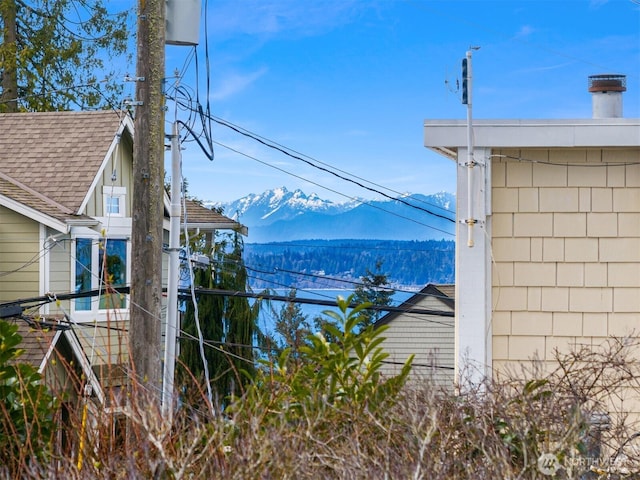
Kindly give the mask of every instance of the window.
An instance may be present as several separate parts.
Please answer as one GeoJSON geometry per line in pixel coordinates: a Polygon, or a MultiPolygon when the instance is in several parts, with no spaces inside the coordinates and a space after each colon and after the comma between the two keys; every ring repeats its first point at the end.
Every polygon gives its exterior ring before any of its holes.
{"type": "Polygon", "coordinates": [[[119,216],[121,214],[120,201],[121,196],[113,196],[105,195],[105,213],[107,216],[111,214],[119,216]]]}
{"type": "MultiPolygon", "coordinates": [[[[126,240],[121,240],[111,239],[100,243],[101,250],[98,257],[99,263],[100,280],[103,286],[103,290],[107,290],[111,287],[125,286],[127,279],[126,273],[127,269],[127,244],[126,240]]],[[[126,307],[124,296],[116,292],[108,292],[100,295],[100,309],[118,309],[126,307]]]]}
{"type": "Polygon", "coordinates": [[[76,292],[86,291],[94,289],[102,289],[99,301],[93,301],[92,297],[81,298],[75,299],[75,308],[76,312],[89,311],[96,307],[101,310],[127,308],[126,296],[117,292],[112,291],[109,287],[118,287],[127,285],[128,255],[128,241],[124,239],[117,239],[77,238],[75,246],[75,288],[76,292]]]}
{"type": "Polygon", "coordinates": [[[103,194],[104,216],[125,216],[125,207],[126,187],[112,186],[103,186],[103,194]]]}
{"type": "MultiPolygon", "coordinates": [[[[87,291],[92,289],[92,240],[85,238],[78,238],[76,241],[75,264],[75,292],[87,291]]],[[[75,309],[82,311],[91,310],[91,297],[85,297],[75,299],[75,309]]]]}

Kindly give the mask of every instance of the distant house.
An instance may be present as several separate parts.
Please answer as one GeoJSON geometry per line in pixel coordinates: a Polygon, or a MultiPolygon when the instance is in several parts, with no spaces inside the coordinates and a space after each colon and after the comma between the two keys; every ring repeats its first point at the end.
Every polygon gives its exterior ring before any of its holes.
{"type": "Polygon", "coordinates": [[[544,361],[552,361],[554,349],[565,351],[577,345],[598,346],[609,336],[637,335],[640,324],[640,120],[622,118],[622,92],[626,89],[624,76],[598,75],[589,78],[589,89],[593,97],[593,118],[576,120],[475,120],[473,128],[475,166],[469,167],[467,122],[459,120],[426,120],[424,126],[424,145],[456,162],[458,183],[456,266],[456,364],[472,363],[480,376],[488,376],[536,357],[544,361]]]}
{"type": "Polygon", "coordinates": [[[451,285],[439,285],[429,284],[398,306],[399,311],[389,312],[375,323],[376,328],[385,325],[387,329],[382,335],[385,339],[381,346],[389,354],[381,370],[383,374],[392,375],[398,373],[410,355],[415,355],[411,375],[412,380],[429,379],[442,386],[453,386],[455,359],[455,337],[453,316],[438,315],[438,311],[452,315],[455,310],[455,287],[451,285]],[[432,314],[406,312],[412,308],[433,311],[432,314]]]}
{"type": "MultiPolygon", "coordinates": [[[[78,412],[85,408],[91,411],[91,419],[98,418],[97,411],[110,412],[112,408],[93,369],[73,330],[55,321],[45,324],[27,316],[5,318],[1,320],[17,326],[17,332],[22,338],[19,348],[23,353],[15,359],[17,363],[30,365],[37,369],[49,391],[60,402],[58,411],[52,412],[55,425],[63,425],[70,421],[69,412],[78,412]]],[[[66,428],[57,428],[53,449],[63,455],[68,455],[77,452],[78,438],[74,432],[66,428]]],[[[111,415],[103,416],[107,420],[111,415]]]]}
{"type": "Polygon", "coordinates": [[[29,364],[36,368],[53,394],[71,403],[77,402],[82,391],[95,398],[98,403],[104,404],[104,394],[74,331],[67,328],[61,328],[54,323],[47,325],[37,322],[28,322],[22,318],[11,318],[3,320],[18,326],[18,334],[23,338],[19,348],[24,351],[17,360],[21,363],[29,364]]]}
{"type": "MultiPolygon", "coordinates": [[[[103,278],[108,277],[112,286],[128,286],[131,276],[131,248],[133,172],[133,122],[126,113],[110,111],[90,112],[57,112],[0,114],[0,129],[3,133],[0,143],[0,304],[47,295],[52,299],[64,293],[101,289],[102,293],[96,296],[45,303],[36,312],[43,317],[65,317],[73,328],[73,335],[66,332],[57,336],[56,342],[74,338],[104,387],[117,387],[125,381],[128,367],[128,342],[129,296],[108,292],[103,278]]],[[[187,202],[187,214],[181,223],[192,232],[207,233],[211,242],[214,230],[232,229],[247,233],[241,224],[191,202],[187,202]]],[[[165,225],[168,230],[169,196],[165,199],[165,225]]],[[[24,338],[28,341],[35,334],[28,331],[24,338]]]]}

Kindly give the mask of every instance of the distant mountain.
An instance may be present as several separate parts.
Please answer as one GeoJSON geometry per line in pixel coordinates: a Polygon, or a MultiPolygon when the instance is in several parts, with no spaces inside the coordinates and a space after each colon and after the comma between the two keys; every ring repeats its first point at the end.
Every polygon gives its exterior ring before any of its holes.
{"type": "Polygon", "coordinates": [[[307,239],[364,239],[409,240],[453,239],[455,228],[455,195],[443,192],[430,195],[406,194],[394,200],[379,200],[369,201],[360,199],[345,203],[336,203],[319,198],[316,194],[307,195],[300,190],[290,191],[283,187],[258,194],[252,194],[229,203],[217,204],[207,202],[209,206],[222,207],[226,215],[239,221],[250,229],[247,243],[277,242],[307,239]]]}
{"type": "Polygon", "coordinates": [[[229,203],[220,203],[204,202],[208,206],[223,207],[226,215],[234,219],[239,219],[247,226],[265,226],[281,220],[288,221],[306,213],[312,212],[323,215],[330,215],[339,214],[349,210],[363,202],[359,199],[346,203],[337,203],[321,199],[314,193],[308,196],[299,189],[292,192],[283,187],[275,189],[266,191],[260,194],[251,194],[229,203]]]}

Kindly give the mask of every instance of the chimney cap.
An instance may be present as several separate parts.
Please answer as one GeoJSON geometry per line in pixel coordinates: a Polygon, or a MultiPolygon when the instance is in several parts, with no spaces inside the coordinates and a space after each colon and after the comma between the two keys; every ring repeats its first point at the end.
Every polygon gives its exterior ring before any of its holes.
{"type": "Polygon", "coordinates": [[[622,92],[626,91],[626,75],[612,74],[600,74],[598,75],[593,75],[589,76],[589,86],[588,91],[593,93],[596,92],[622,92]]]}

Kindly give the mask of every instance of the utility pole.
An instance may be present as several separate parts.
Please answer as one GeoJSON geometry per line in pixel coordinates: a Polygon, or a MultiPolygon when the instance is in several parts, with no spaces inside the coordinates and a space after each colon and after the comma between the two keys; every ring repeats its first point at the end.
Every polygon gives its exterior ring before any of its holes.
{"type": "Polygon", "coordinates": [[[169,256],[167,291],[167,317],[165,337],[164,368],[162,390],[162,410],[163,416],[170,424],[172,419],[176,348],[177,336],[179,328],[178,315],[178,290],[180,262],[179,257],[180,244],[181,182],[181,161],[178,123],[174,122],[172,127],[171,144],[171,153],[172,161],[170,198],[171,196],[170,213],[169,256]]]}
{"type": "Polygon", "coordinates": [[[18,112],[18,104],[17,100],[18,94],[17,67],[17,6],[15,0],[0,0],[0,15],[4,23],[3,38],[3,52],[2,93],[0,97],[0,110],[6,112],[18,112]]]}
{"type": "MultiPolygon", "coordinates": [[[[171,140],[171,169],[169,253],[169,259],[167,289],[167,307],[164,360],[164,367],[162,387],[162,416],[171,424],[173,416],[173,398],[177,337],[180,330],[178,308],[178,293],[180,262],[179,258],[180,242],[180,217],[181,195],[181,159],[178,120],[173,121],[171,140]]],[[[200,0],[166,0],[166,14],[168,21],[166,25],[165,38],[166,44],[196,46],[199,38],[199,24],[201,5],[200,0]]]]}
{"type": "Polygon", "coordinates": [[[137,83],[135,103],[135,128],[133,174],[133,205],[130,325],[130,351],[135,377],[143,388],[147,388],[159,402],[160,398],[161,367],[162,236],[164,181],[163,169],[164,161],[164,100],[163,85],[165,69],[165,0],[139,0],[138,6],[137,65],[137,83]]]}

